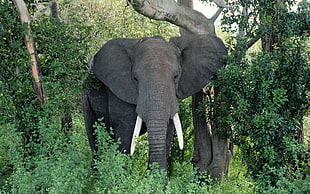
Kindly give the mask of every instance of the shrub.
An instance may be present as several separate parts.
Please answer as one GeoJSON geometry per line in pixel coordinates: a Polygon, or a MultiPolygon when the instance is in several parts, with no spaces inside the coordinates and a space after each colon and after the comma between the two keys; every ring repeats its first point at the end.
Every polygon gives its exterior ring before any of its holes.
{"type": "Polygon", "coordinates": [[[235,144],[239,146],[242,151],[243,159],[246,163],[250,174],[258,180],[274,186],[282,176],[291,177],[304,159],[303,154],[306,149],[305,145],[298,144],[297,137],[297,133],[300,129],[303,117],[309,109],[310,74],[309,59],[309,54],[307,50],[307,43],[302,39],[296,38],[292,38],[285,42],[271,53],[260,53],[252,54],[246,59],[243,60],[227,57],[228,66],[220,71],[214,84],[222,89],[219,99],[216,100],[214,106],[219,102],[225,102],[223,113],[214,118],[217,122],[231,125],[233,130],[228,132],[226,128],[220,129],[230,135],[235,144]]]}

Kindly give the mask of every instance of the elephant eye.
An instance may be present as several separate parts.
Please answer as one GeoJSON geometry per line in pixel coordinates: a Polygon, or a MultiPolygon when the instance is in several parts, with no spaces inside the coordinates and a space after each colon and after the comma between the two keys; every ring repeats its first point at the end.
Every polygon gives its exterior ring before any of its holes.
{"type": "Polygon", "coordinates": [[[180,76],[177,74],[175,74],[173,78],[175,82],[178,78],[180,76]]]}
{"type": "Polygon", "coordinates": [[[138,80],[136,76],[133,77],[134,81],[138,82],[138,80]]]}

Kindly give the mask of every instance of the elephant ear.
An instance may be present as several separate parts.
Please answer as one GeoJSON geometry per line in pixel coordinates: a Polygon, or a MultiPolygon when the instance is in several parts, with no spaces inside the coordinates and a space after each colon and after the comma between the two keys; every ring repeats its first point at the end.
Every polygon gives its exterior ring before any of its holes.
{"type": "Polygon", "coordinates": [[[187,35],[180,37],[175,37],[170,39],[170,42],[174,43],[181,51],[181,63],[182,71],[177,91],[177,96],[181,99],[186,98],[192,95],[200,90],[210,82],[210,80],[218,68],[224,66],[223,56],[227,55],[227,50],[221,39],[213,35],[187,35]]]}
{"type": "Polygon", "coordinates": [[[137,86],[132,77],[131,71],[133,62],[133,60],[131,57],[136,48],[136,46],[140,39],[131,39],[119,38],[117,39],[113,39],[107,42],[92,59],[92,63],[91,68],[94,72],[97,78],[107,85],[112,92],[118,97],[122,100],[128,103],[132,104],[136,104],[136,101],[138,94],[137,86]]]}

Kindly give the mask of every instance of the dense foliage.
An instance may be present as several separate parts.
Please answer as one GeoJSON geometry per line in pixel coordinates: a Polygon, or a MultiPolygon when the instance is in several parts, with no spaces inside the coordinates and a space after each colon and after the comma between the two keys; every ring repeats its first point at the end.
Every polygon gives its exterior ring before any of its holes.
{"type": "Polygon", "coordinates": [[[302,41],[290,39],[285,45],[271,53],[255,53],[245,60],[236,62],[233,58],[227,67],[218,73],[217,86],[222,88],[222,92],[220,98],[226,102],[225,107],[229,110],[229,114],[222,117],[216,117],[220,122],[229,123],[233,128],[232,133],[235,144],[239,145],[244,154],[243,157],[249,169],[254,176],[264,180],[276,181],[283,175],[279,172],[283,170],[290,173],[301,167],[299,162],[309,158],[309,154],[303,145],[298,144],[296,136],[305,112],[309,109],[309,85],[310,81],[309,52],[307,55],[307,48],[302,41]]]}
{"type": "MultiPolygon", "coordinates": [[[[53,161],[56,164],[68,159],[62,153],[79,148],[75,146],[75,143],[69,144],[72,140],[61,124],[61,118],[65,115],[76,111],[79,91],[79,86],[83,75],[86,71],[88,47],[85,37],[89,33],[86,27],[68,24],[58,24],[52,19],[44,17],[33,22],[34,33],[31,35],[36,38],[42,72],[42,80],[47,101],[47,104],[42,105],[37,99],[35,91],[33,87],[33,80],[30,69],[29,55],[24,43],[24,37],[26,30],[26,26],[20,24],[19,14],[11,1],[1,1],[1,61],[0,65],[1,69],[0,92],[1,98],[0,102],[1,106],[0,134],[1,138],[1,155],[0,159],[1,167],[1,185],[3,185],[6,177],[9,176],[7,187],[20,194],[18,188],[33,189],[43,190],[47,186],[39,183],[44,182],[50,176],[41,174],[35,179],[29,179],[29,177],[36,176],[36,170],[44,170],[44,165],[51,165],[53,161]],[[38,185],[27,184],[31,181],[36,181],[38,185]],[[81,33],[67,33],[73,31],[78,31],[81,33]]],[[[44,171],[49,171],[53,172],[53,169],[48,168],[44,171]]],[[[60,168],[57,165],[51,168],[60,168]]],[[[69,160],[71,163],[75,160],[69,160]]]]}
{"type": "MultiPolygon", "coordinates": [[[[49,7],[45,4],[29,6],[33,21],[33,30],[32,35],[36,40],[42,75],[42,81],[47,101],[44,105],[40,104],[33,88],[33,80],[30,69],[29,57],[24,42],[26,27],[20,24],[19,14],[10,0],[1,0],[0,5],[0,165],[0,193],[122,193],[130,191],[136,193],[253,193],[253,180],[245,177],[246,172],[245,163],[252,175],[262,181],[279,180],[276,184],[265,186],[266,192],[306,192],[309,187],[309,150],[302,145],[297,144],[295,139],[296,125],[300,123],[309,107],[309,51],[307,43],[296,31],[297,27],[289,27],[294,35],[289,37],[271,53],[257,53],[238,61],[233,57],[227,58],[229,66],[219,72],[216,84],[223,88],[222,95],[226,104],[224,116],[218,117],[218,123],[223,122],[223,126],[233,125],[233,132],[224,130],[227,135],[231,135],[240,148],[236,150],[230,176],[221,182],[212,182],[192,169],[191,161],[193,148],[192,139],[191,100],[180,101],[180,115],[185,133],[186,146],[184,151],[179,151],[177,144],[172,144],[170,166],[173,170],[165,190],[161,173],[147,169],[147,148],[145,136],[140,139],[135,156],[126,156],[116,151],[117,144],[103,131],[104,126],[97,126],[100,139],[98,143],[100,150],[97,160],[91,164],[91,155],[86,137],[80,105],[81,82],[88,74],[88,60],[108,39],[119,37],[139,38],[144,36],[161,35],[168,38],[177,34],[178,28],[168,23],[150,20],[138,14],[123,0],[114,1],[110,0],[98,1],[87,0],[81,1],[59,0],[59,13],[61,20],[57,21],[49,16],[49,7]],[[62,120],[69,115],[73,120],[70,126],[64,126],[62,120]]],[[[290,22],[304,30],[309,21],[301,15],[290,13],[294,19],[301,17],[301,25],[290,22]]],[[[299,13],[307,13],[304,6],[299,9],[299,13]]],[[[42,2],[28,0],[28,4],[42,2]]],[[[231,46],[236,51],[240,51],[231,46]]]]}
{"type": "MultiPolygon", "coordinates": [[[[240,148],[249,173],[256,179],[258,184],[266,185],[274,187],[284,177],[292,181],[300,172],[305,182],[309,181],[309,145],[298,142],[304,138],[302,133],[304,116],[309,113],[310,97],[309,38],[309,3],[303,1],[296,12],[289,11],[294,1],[273,1],[234,1],[229,4],[235,9],[223,17],[224,30],[235,33],[229,39],[230,54],[226,59],[227,67],[218,72],[218,76],[213,85],[221,89],[221,93],[213,104],[214,108],[213,121],[217,123],[222,134],[232,139],[240,148]],[[262,37],[262,51],[249,53],[247,49],[251,40],[256,37],[262,37]],[[268,48],[268,44],[272,45],[272,48],[268,48]],[[246,8],[246,12],[242,8],[246,8]]],[[[309,184],[305,187],[309,190],[309,184]]]]}
{"type": "MultiPolygon", "coordinates": [[[[238,41],[240,45],[236,45],[239,50],[238,55],[245,53],[250,45],[261,37],[262,41],[262,50],[267,51],[273,50],[267,48],[265,44],[280,42],[286,38],[293,36],[300,36],[305,33],[309,33],[309,28],[310,24],[309,17],[309,2],[306,0],[282,0],[280,1],[276,0],[260,1],[256,0],[252,1],[235,0],[233,1],[227,1],[227,4],[233,8],[224,10],[224,13],[221,27],[224,31],[232,33],[232,38],[238,41]],[[243,43],[247,41],[247,45],[243,43]],[[240,51],[243,50],[243,53],[240,51]]],[[[270,45],[270,47],[274,47],[276,45],[270,45]]]]}

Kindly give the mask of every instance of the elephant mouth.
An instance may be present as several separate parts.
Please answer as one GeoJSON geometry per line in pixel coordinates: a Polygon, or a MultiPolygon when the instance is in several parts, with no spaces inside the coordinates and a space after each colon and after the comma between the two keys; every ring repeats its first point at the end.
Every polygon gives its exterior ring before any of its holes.
{"type": "MultiPolygon", "coordinates": [[[[183,134],[180,119],[178,113],[176,113],[173,117],[173,121],[176,131],[178,139],[179,145],[180,150],[183,150],[184,144],[183,138],[183,134]]],[[[134,129],[133,136],[131,143],[131,147],[130,154],[133,154],[135,150],[135,142],[136,140],[139,136],[141,129],[143,120],[142,119],[138,114],[136,121],[134,129]]]]}

